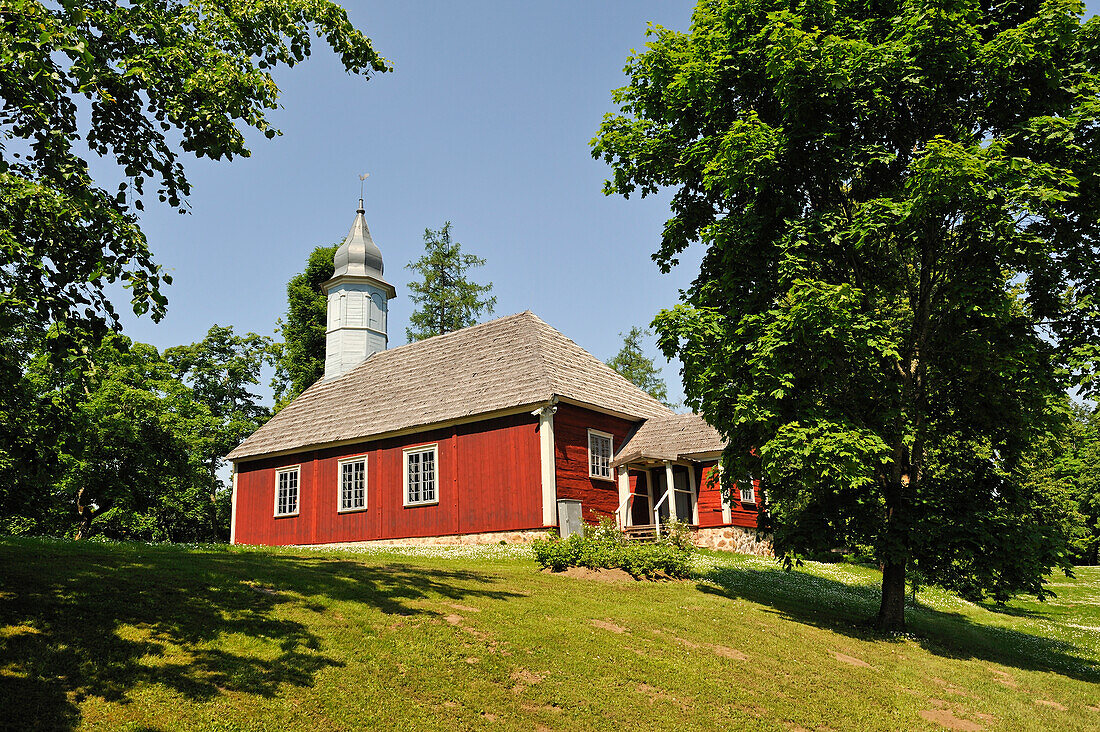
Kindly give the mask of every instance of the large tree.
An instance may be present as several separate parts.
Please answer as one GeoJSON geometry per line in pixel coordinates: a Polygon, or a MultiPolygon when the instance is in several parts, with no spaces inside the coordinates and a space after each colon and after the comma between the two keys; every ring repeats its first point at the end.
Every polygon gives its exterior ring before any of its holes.
{"type": "Polygon", "coordinates": [[[284,319],[280,319],[278,328],[284,340],[275,346],[277,351],[274,385],[277,409],[290,402],[323,376],[325,359],[327,311],[327,300],[322,284],[332,278],[334,270],[334,256],[339,244],[328,246],[318,246],[309,255],[304,271],[295,275],[287,284],[287,311],[284,319]]]}
{"type": "Polygon", "coordinates": [[[204,439],[192,447],[195,458],[206,467],[206,487],[210,500],[210,524],[222,538],[228,538],[228,517],[225,513],[228,491],[218,475],[225,464],[224,457],[245,438],[265,423],[271,417],[271,411],[253,388],[259,385],[262,369],[272,361],[272,339],[252,333],[237,336],[232,328],[214,324],[201,341],[189,345],[170,348],[164,352],[164,359],[173,368],[176,377],[189,387],[191,396],[208,410],[212,425],[204,439]]]}
{"type": "Polygon", "coordinates": [[[407,339],[411,342],[467,327],[476,323],[482,313],[491,314],[497,299],[489,295],[493,284],[480,285],[466,278],[468,268],[484,266],[485,260],[474,255],[462,253],[461,244],[451,239],[451,222],[447,221],[437,232],[426,228],[424,235],[425,254],[405,267],[417,272],[422,280],[409,282],[410,298],[417,307],[410,316],[410,325],[406,330],[407,339]]]}
{"type": "MultiPolygon", "coordinates": [[[[88,354],[116,316],[107,289],[118,282],[129,290],[132,310],[160,319],[167,305],[161,286],[171,281],[154,262],[137,217],[149,195],[183,211],[190,188],[179,153],[218,159],[249,155],[244,129],[251,128],[271,137],[279,133],[267,120],[280,95],[270,70],[282,65],[292,66],[308,57],[315,34],[336,50],[349,73],[367,74],[389,68],[339,6],[325,0],[271,0],[267,2],[200,2],[196,0],[54,0],[7,0],[0,9],[0,213],[0,340],[23,367],[39,340],[53,353],[88,354]],[[118,180],[95,182],[89,174],[88,152],[117,164],[118,180]]],[[[18,370],[4,369],[0,392],[9,395],[18,370]]]]}
{"type": "Polygon", "coordinates": [[[665,354],[681,358],[686,398],[729,438],[725,476],[760,475],[767,483],[776,550],[784,555],[845,545],[868,547],[884,568],[878,628],[903,629],[907,570],[975,596],[1044,591],[1042,575],[1053,566],[1068,566],[1067,497],[1020,478],[1027,447],[1049,427],[1047,416],[1070,380],[1093,392],[1100,323],[1097,237],[1100,224],[1100,21],[1083,22],[1079,2],[789,2],[778,0],[700,1],[687,34],[655,27],[648,48],[629,59],[629,84],[614,93],[622,113],[606,117],[592,149],[614,168],[606,191],[625,195],[672,189],[672,212],[654,259],[666,271],[693,241],[706,246],[700,272],[679,305],[658,315],[655,325],[665,354]]]}
{"type": "Polygon", "coordinates": [[[26,377],[44,406],[61,406],[50,416],[54,429],[48,442],[55,461],[37,483],[24,483],[21,491],[33,496],[48,496],[49,501],[5,506],[5,511],[21,517],[26,530],[55,532],[82,538],[100,534],[119,539],[190,541],[217,539],[207,460],[214,450],[221,422],[178,376],[175,368],[152,346],[133,342],[121,335],[110,334],[90,353],[90,369],[54,369],[55,361],[42,354],[33,360],[26,377]]]}
{"type": "Polygon", "coordinates": [[[652,333],[648,330],[634,326],[625,334],[619,333],[623,340],[623,344],[617,355],[606,363],[627,379],[659,401],[667,405],[667,387],[652,359],[646,356],[642,344],[643,338],[651,337],[652,333]]]}

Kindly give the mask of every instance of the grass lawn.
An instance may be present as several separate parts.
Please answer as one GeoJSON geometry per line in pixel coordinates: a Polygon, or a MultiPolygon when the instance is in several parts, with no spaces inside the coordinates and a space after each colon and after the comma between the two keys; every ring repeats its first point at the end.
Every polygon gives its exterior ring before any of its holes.
{"type": "Polygon", "coordinates": [[[767,560],[716,554],[700,556],[696,581],[609,583],[540,573],[522,549],[509,547],[351,552],[160,546],[3,539],[0,543],[0,727],[15,729],[247,730],[258,729],[653,729],[1097,729],[1100,717],[1100,568],[1082,568],[1075,579],[1052,578],[1058,598],[1046,603],[1016,601],[1004,608],[976,606],[934,589],[919,594],[909,613],[910,636],[883,639],[861,622],[877,609],[877,572],[855,566],[811,564],[787,574],[767,560]]]}

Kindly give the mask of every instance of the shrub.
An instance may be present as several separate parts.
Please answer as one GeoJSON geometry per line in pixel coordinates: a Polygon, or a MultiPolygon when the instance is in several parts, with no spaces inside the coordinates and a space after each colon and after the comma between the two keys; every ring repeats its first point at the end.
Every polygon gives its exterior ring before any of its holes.
{"type": "Polygon", "coordinates": [[[662,576],[673,578],[687,578],[690,574],[691,557],[695,547],[690,542],[690,531],[686,525],[670,526],[671,531],[654,544],[628,542],[612,521],[604,519],[598,525],[586,527],[585,536],[574,535],[564,540],[554,536],[532,542],[532,549],[535,559],[543,567],[557,572],[572,567],[584,567],[592,569],[620,568],[637,578],[652,578],[662,576]]]}

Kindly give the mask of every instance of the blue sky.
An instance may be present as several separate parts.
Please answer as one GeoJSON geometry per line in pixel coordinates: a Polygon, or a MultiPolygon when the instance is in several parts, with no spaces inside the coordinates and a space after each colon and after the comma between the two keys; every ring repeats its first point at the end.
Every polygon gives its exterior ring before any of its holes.
{"type": "MultiPolygon", "coordinates": [[[[173,276],[168,317],[157,325],[147,318],[123,317],[128,335],[162,348],[201,339],[212,323],[270,335],[285,309],[285,284],[315,246],[340,241],[352,223],[359,193],[359,173],[368,172],[365,215],[399,296],[391,302],[390,345],[401,345],[410,309],[405,264],[420,255],[424,230],[452,220],[455,239],[488,262],[474,277],[493,282],[499,316],[530,309],[601,359],[611,358],[621,345],[620,332],[649,322],[659,309],[673,305],[696,273],[701,250],[689,251],[672,274],[662,275],[651,260],[667,210],[667,196],[626,200],[601,194],[608,167],[590,157],[589,146],[604,113],[614,110],[609,91],[626,83],[622,69],[632,48],[642,48],[648,21],[686,31],[694,3],[687,0],[560,1],[551,3],[408,0],[384,3],[347,0],[348,13],[396,70],[366,80],[349,76],[322,44],[303,66],[277,71],[283,107],[271,116],[284,135],[271,141],[252,134],[252,158],[223,162],[185,160],[194,187],[188,216],[151,204],[141,221],[157,259],[173,276]]],[[[678,365],[658,357],[673,400],[682,399],[678,365]]]]}
{"type": "MultiPolygon", "coordinates": [[[[672,305],[697,268],[698,253],[672,274],[662,275],[651,260],[667,210],[667,198],[625,199],[601,194],[608,167],[590,157],[589,146],[604,113],[613,110],[609,91],[626,83],[622,70],[631,48],[642,47],[648,21],[686,30],[693,2],[664,0],[660,2],[344,2],[350,16],[394,65],[394,72],[364,79],[348,76],[330,51],[319,44],[306,64],[277,72],[283,108],[271,116],[284,135],[271,141],[252,135],[252,158],[223,162],[185,160],[193,186],[188,216],[151,203],[141,221],[157,260],[173,275],[168,316],[159,324],[130,315],[123,324],[130,337],[162,347],[199,340],[213,322],[269,335],[285,308],[285,282],[302,268],[312,247],[341,240],[352,223],[359,194],[358,173],[367,172],[365,216],[399,296],[391,302],[390,345],[401,345],[410,309],[405,264],[422,252],[424,230],[452,220],[455,239],[488,262],[473,277],[492,282],[498,301],[494,316],[530,309],[604,361],[620,348],[619,332],[649,322],[660,308],[672,305]]],[[[677,363],[664,368],[671,397],[681,399],[677,363]]]]}

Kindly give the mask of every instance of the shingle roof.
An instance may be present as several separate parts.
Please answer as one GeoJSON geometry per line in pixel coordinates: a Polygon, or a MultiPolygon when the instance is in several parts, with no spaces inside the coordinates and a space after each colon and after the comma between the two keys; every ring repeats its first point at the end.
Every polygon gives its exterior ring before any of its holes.
{"type": "Polygon", "coordinates": [[[613,462],[614,466],[640,459],[676,460],[682,457],[724,450],[726,443],[718,431],[697,414],[670,414],[650,418],[623,444],[613,462]]]}
{"type": "Polygon", "coordinates": [[[227,456],[234,461],[275,453],[370,437],[510,408],[546,402],[554,395],[640,419],[672,415],[667,408],[532,313],[528,311],[377,353],[341,377],[315,383],[227,456]]]}

